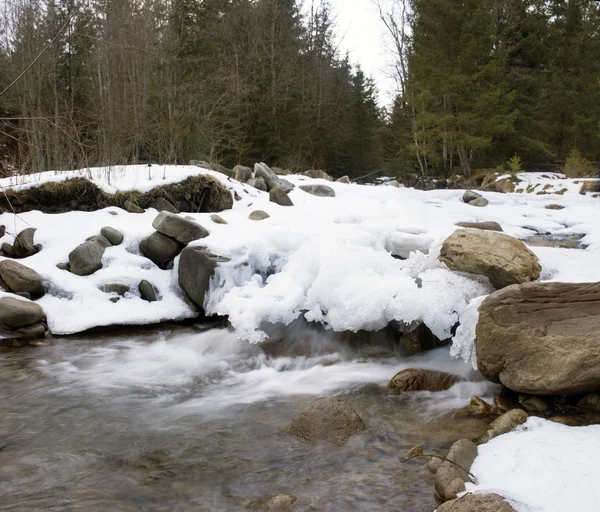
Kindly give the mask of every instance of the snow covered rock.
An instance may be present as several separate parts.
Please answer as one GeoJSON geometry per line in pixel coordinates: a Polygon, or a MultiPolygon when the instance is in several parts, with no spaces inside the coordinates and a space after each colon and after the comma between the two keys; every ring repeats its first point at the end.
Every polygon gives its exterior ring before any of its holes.
{"type": "Polygon", "coordinates": [[[535,280],[540,276],[541,268],[536,255],[528,249],[522,241],[507,235],[500,233],[475,229],[462,229],[456,231],[443,242],[439,260],[446,264],[453,271],[482,275],[488,278],[493,286],[498,289],[511,285],[535,280]]]}
{"type": "Polygon", "coordinates": [[[456,383],[462,380],[460,377],[443,372],[416,368],[410,368],[401,371],[392,378],[388,386],[391,389],[398,391],[431,391],[433,392],[446,390],[456,383]]]}
{"type": "Polygon", "coordinates": [[[38,249],[34,243],[34,235],[37,228],[26,228],[17,235],[14,242],[13,247],[13,253],[15,258],[25,258],[33,255],[37,253],[38,249]]]}
{"type": "Polygon", "coordinates": [[[210,281],[218,264],[229,260],[220,257],[203,247],[186,247],[182,252],[179,260],[178,273],[178,281],[181,288],[192,301],[203,310],[205,301],[206,295],[210,288],[210,281]]]}
{"type": "Polygon", "coordinates": [[[492,493],[478,493],[476,494],[470,493],[453,500],[449,501],[441,505],[436,512],[515,512],[515,509],[500,495],[492,493]]]}
{"type": "Polygon", "coordinates": [[[293,206],[293,203],[283,188],[279,187],[275,187],[270,190],[269,194],[269,198],[271,202],[278,204],[282,206],[293,206]]]}
{"type": "Polygon", "coordinates": [[[467,439],[462,439],[453,444],[446,458],[437,471],[435,477],[435,494],[439,501],[446,501],[455,499],[459,493],[465,491],[465,483],[471,481],[469,473],[471,466],[477,455],[477,446],[471,441],[467,439]]]}
{"type": "Polygon", "coordinates": [[[112,246],[116,246],[122,243],[124,238],[122,233],[114,228],[110,227],[103,227],[101,230],[101,235],[109,241],[112,246]]]}
{"type": "Polygon", "coordinates": [[[324,171],[322,170],[309,170],[305,172],[304,171],[304,175],[311,178],[316,179],[324,179],[328,181],[334,181],[332,177],[324,171]]]}
{"type": "Polygon", "coordinates": [[[162,211],[153,221],[152,226],[160,233],[174,239],[183,244],[186,245],[193,241],[206,237],[210,234],[203,226],[191,220],[187,219],[166,211],[162,211]]]}
{"type": "Polygon", "coordinates": [[[478,229],[492,231],[502,232],[503,230],[500,224],[496,222],[492,221],[485,221],[483,222],[460,222],[455,224],[458,226],[464,228],[474,229],[478,229]]]}
{"type": "Polygon", "coordinates": [[[251,168],[244,166],[240,165],[236,165],[233,169],[233,175],[234,179],[244,183],[249,181],[253,177],[253,173],[251,168]]]}
{"type": "Polygon", "coordinates": [[[508,287],[487,297],[479,308],[479,319],[476,330],[476,351],[478,368],[485,377],[517,392],[544,395],[572,395],[600,390],[600,283],[572,283],[540,282],[508,287]]]}
{"type": "Polygon", "coordinates": [[[335,191],[330,187],[325,185],[315,184],[310,185],[300,185],[299,188],[304,191],[313,195],[321,197],[335,197],[335,191]]]}
{"type": "Polygon", "coordinates": [[[45,291],[40,275],[34,270],[18,262],[10,260],[4,260],[0,262],[0,277],[12,292],[17,293],[27,293],[34,299],[40,298],[44,295],[45,291]]]}
{"type": "Polygon", "coordinates": [[[155,232],[141,241],[139,245],[139,248],[143,255],[149,259],[162,269],[166,268],[182,250],[183,245],[176,240],[159,232],[155,232]]]}
{"type": "Polygon", "coordinates": [[[261,191],[267,192],[268,191],[268,187],[266,181],[261,177],[258,177],[248,180],[248,185],[253,187],[261,191]]]}
{"type": "Polygon", "coordinates": [[[366,428],[363,420],[349,404],[340,398],[328,397],[315,400],[292,420],[284,431],[309,442],[322,441],[328,441],[338,445],[344,444],[352,435],[360,433],[366,428]]]}

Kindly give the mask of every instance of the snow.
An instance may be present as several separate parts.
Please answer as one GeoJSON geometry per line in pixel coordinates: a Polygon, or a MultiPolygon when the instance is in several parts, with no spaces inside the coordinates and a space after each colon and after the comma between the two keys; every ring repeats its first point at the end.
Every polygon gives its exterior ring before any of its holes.
{"type": "Polygon", "coordinates": [[[495,492],[508,498],[517,512],[563,512],[569,510],[587,512],[600,510],[600,493],[597,485],[600,478],[600,425],[581,427],[570,427],[539,418],[530,417],[524,425],[518,427],[516,431],[500,436],[478,447],[478,455],[470,471],[477,478],[477,484],[467,483],[467,492],[495,492]]]}
{"type": "MultiPolygon", "coordinates": [[[[0,180],[0,186],[28,187],[54,180],[89,176],[102,190],[145,190],[197,174],[211,174],[241,198],[232,209],[219,213],[229,224],[213,224],[209,214],[188,214],[210,231],[210,236],[195,243],[231,260],[219,266],[204,307],[209,314],[227,315],[238,336],[254,343],[265,340],[265,323],[289,324],[300,317],[335,331],[378,330],[394,319],[403,324],[426,323],[437,337],[449,338],[455,324],[460,323],[452,353],[470,358],[478,304],[492,289],[485,278],[451,272],[437,259],[442,241],[456,229],[456,222],[498,221],[507,234],[524,239],[538,232],[557,234],[583,234],[586,250],[532,247],[543,265],[542,279],[579,282],[600,280],[600,268],[596,265],[600,243],[600,227],[594,221],[598,211],[598,199],[573,193],[543,195],[484,193],[490,205],[479,209],[461,202],[462,190],[418,191],[414,189],[335,183],[298,176],[285,176],[296,185],[303,183],[326,184],[336,191],[336,198],[316,197],[297,188],[289,194],[295,206],[286,208],[270,202],[267,194],[215,172],[191,166],[152,166],[149,171],[148,166],[129,166],[32,175],[25,177],[0,180]],[[271,217],[259,222],[247,219],[254,209],[265,210],[271,217]],[[567,207],[563,210],[547,210],[543,206],[557,202],[567,207]]],[[[143,324],[191,317],[196,314],[186,303],[177,284],[177,260],[174,271],[162,271],[139,253],[139,242],[153,232],[152,222],[158,212],[152,209],[135,215],[115,207],[93,212],[1,214],[0,223],[7,225],[7,234],[0,241],[12,243],[13,235],[27,227],[37,227],[35,242],[44,246],[42,252],[20,261],[38,271],[50,292],[38,301],[47,314],[51,331],[60,334],[74,333],[97,326],[116,324],[143,324]],[[106,249],[103,268],[89,277],[79,277],[57,268],[55,264],[67,262],[69,252],[105,226],[115,227],[125,235],[124,244],[106,249]],[[115,282],[131,286],[131,292],[114,304],[98,286],[115,282]],[[136,286],[144,278],[157,287],[161,300],[151,304],[140,299],[136,286]]],[[[542,183],[555,179],[536,177],[542,183]]]]}

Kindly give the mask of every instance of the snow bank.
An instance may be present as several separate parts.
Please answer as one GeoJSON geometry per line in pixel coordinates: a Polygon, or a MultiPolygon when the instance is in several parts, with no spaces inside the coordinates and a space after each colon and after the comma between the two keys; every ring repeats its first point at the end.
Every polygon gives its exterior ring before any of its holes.
{"type": "Polygon", "coordinates": [[[467,491],[472,492],[482,491],[498,493],[508,498],[517,512],[534,512],[595,511],[600,510],[600,493],[597,488],[600,477],[600,425],[584,427],[571,427],[533,417],[515,431],[498,437],[478,447],[478,455],[470,471],[477,479],[477,484],[467,483],[467,491]]]}
{"type": "MultiPolygon", "coordinates": [[[[289,194],[295,206],[286,208],[269,202],[269,195],[218,173],[191,166],[152,166],[149,171],[146,165],[85,170],[66,173],[43,173],[24,178],[16,187],[28,187],[56,179],[88,175],[102,190],[145,190],[202,173],[213,175],[239,196],[232,210],[219,213],[229,224],[213,224],[209,214],[191,214],[194,219],[208,229],[211,235],[196,243],[232,260],[218,268],[205,309],[210,313],[228,315],[239,336],[255,343],[266,338],[262,328],[265,322],[288,324],[301,317],[336,331],[383,328],[391,320],[407,323],[423,320],[439,338],[448,338],[455,323],[461,322],[453,352],[468,359],[477,319],[477,298],[485,297],[492,289],[484,278],[453,273],[437,260],[442,241],[456,229],[456,222],[498,221],[509,235],[525,238],[537,232],[560,234],[582,233],[586,250],[533,247],[543,266],[543,280],[586,281],[600,280],[600,268],[597,263],[600,246],[600,227],[596,221],[599,199],[568,192],[565,196],[484,193],[490,204],[484,208],[476,208],[461,202],[462,190],[417,191],[413,189],[334,183],[297,176],[285,177],[295,184],[305,183],[326,184],[335,190],[336,198],[316,197],[297,188],[289,194]],[[254,209],[265,210],[271,217],[258,223],[247,218],[254,209]],[[565,210],[546,210],[545,205],[560,202],[565,210]]],[[[50,292],[38,302],[47,313],[52,332],[64,334],[77,332],[96,326],[114,324],[142,324],[189,317],[195,314],[183,300],[175,272],[161,270],[140,254],[139,241],[153,232],[152,221],[158,212],[150,208],[143,214],[132,214],[116,207],[93,212],[1,214],[0,223],[7,225],[7,234],[0,241],[12,243],[12,236],[28,226],[37,227],[35,241],[44,247],[40,253],[21,261],[39,272],[50,292]],[[122,245],[106,249],[103,268],[91,276],[79,277],[56,268],[56,264],[67,262],[68,253],[90,236],[98,234],[103,226],[113,226],[126,236],[122,245]],[[114,282],[131,285],[132,292],[114,304],[97,286],[114,282]],[[144,278],[159,288],[160,302],[147,303],[138,296],[137,285],[144,278]]],[[[0,180],[0,186],[9,186],[8,180],[0,180]]]]}

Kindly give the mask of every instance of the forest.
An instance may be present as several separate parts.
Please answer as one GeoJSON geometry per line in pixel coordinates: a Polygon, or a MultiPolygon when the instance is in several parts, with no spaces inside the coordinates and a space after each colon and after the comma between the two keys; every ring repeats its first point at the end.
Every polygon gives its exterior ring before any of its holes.
{"type": "Polygon", "coordinates": [[[183,164],[194,158],[229,166],[259,162],[294,170],[321,168],[333,175],[357,177],[381,169],[394,176],[410,173],[433,176],[470,175],[479,169],[540,170],[569,168],[580,174],[593,173],[600,154],[600,3],[592,0],[409,0],[373,1],[395,55],[392,70],[398,86],[392,106],[380,106],[374,80],[339,49],[335,15],[327,0],[302,3],[296,0],[4,0],[0,5],[0,169],[4,173],[81,168],[86,166],[137,163],[183,164]]]}

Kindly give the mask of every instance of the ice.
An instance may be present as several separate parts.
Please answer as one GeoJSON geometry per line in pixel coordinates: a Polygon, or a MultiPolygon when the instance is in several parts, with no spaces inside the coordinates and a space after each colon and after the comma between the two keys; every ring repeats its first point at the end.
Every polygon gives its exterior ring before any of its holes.
{"type": "Polygon", "coordinates": [[[498,437],[478,447],[478,455],[470,471],[477,479],[477,484],[467,483],[467,492],[494,492],[507,497],[518,512],[541,511],[545,512],[584,511],[600,511],[600,495],[597,484],[600,478],[600,442],[600,426],[570,427],[539,418],[532,417],[515,431],[498,437]]]}

